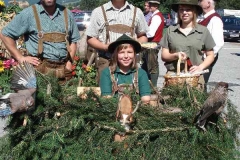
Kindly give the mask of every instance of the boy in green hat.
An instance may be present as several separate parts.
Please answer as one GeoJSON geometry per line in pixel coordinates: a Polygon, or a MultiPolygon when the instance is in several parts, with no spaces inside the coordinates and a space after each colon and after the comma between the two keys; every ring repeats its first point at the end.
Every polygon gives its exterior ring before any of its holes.
{"type": "Polygon", "coordinates": [[[113,96],[113,95],[121,93],[126,87],[131,88],[136,90],[136,92],[140,94],[143,103],[149,103],[151,91],[150,86],[148,79],[147,73],[142,69],[137,67],[136,60],[136,53],[141,52],[141,47],[140,43],[139,43],[128,36],[124,34],[115,41],[116,42],[111,43],[108,48],[109,52],[113,54],[112,55],[110,66],[104,69],[100,77],[100,84],[101,92],[102,96],[109,97],[113,96]]]}

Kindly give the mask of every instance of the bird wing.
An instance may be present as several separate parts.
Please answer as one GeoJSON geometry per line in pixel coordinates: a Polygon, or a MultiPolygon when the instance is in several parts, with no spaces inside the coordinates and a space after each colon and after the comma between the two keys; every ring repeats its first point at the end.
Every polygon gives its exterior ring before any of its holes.
{"type": "Polygon", "coordinates": [[[31,88],[36,88],[36,76],[34,67],[29,63],[27,62],[23,62],[22,64],[18,64],[14,70],[13,69],[13,73],[11,81],[11,89],[17,90],[21,90],[31,88]]]}
{"type": "Polygon", "coordinates": [[[8,93],[0,97],[0,100],[8,99],[9,97],[17,93],[8,93]]]}
{"type": "MultiPolygon", "coordinates": [[[[31,89],[20,90],[17,92],[19,96],[20,95],[31,96],[33,96],[33,95],[36,91],[36,89],[34,88],[29,88],[31,89]]],[[[11,96],[10,95],[10,97],[11,97],[11,96]]]]}
{"type": "Polygon", "coordinates": [[[210,94],[210,95],[204,103],[202,109],[202,114],[200,119],[201,121],[207,118],[220,108],[225,102],[225,99],[223,98],[222,97],[220,94],[210,94]]]}

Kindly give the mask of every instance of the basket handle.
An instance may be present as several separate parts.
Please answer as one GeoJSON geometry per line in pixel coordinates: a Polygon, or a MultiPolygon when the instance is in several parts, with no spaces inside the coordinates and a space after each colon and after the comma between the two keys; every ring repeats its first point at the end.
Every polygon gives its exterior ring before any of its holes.
{"type": "MultiPolygon", "coordinates": [[[[180,74],[180,66],[182,59],[180,55],[177,63],[177,76],[181,75],[180,74]]],[[[186,59],[184,62],[185,63],[184,67],[185,65],[184,72],[187,73],[188,73],[188,67],[186,59]]]]}

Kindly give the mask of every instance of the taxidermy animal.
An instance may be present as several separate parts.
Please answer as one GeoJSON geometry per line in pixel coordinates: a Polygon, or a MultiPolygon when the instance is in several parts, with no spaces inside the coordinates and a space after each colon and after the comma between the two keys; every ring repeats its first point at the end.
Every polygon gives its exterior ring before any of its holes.
{"type": "Polygon", "coordinates": [[[137,105],[133,111],[133,106],[132,101],[130,97],[131,96],[129,96],[125,94],[121,94],[119,98],[118,107],[116,115],[116,120],[117,120],[122,124],[120,125],[124,126],[126,131],[129,131],[131,128],[131,124],[133,121],[133,115],[136,111],[138,108],[140,104],[140,100],[137,104],[137,105]]]}
{"type": "Polygon", "coordinates": [[[13,73],[11,81],[11,89],[15,91],[17,93],[7,93],[7,94],[0,97],[0,117],[4,117],[14,113],[19,112],[26,111],[31,108],[34,107],[35,102],[36,82],[36,78],[35,71],[34,67],[30,64],[26,62],[21,63],[23,64],[18,64],[14,70],[13,69],[13,73]]]}
{"type": "Polygon", "coordinates": [[[210,116],[211,116],[214,114],[218,116],[222,113],[223,110],[225,105],[226,105],[227,99],[228,90],[232,90],[230,89],[228,89],[228,83],[223,82],[219,82],[216,86],[214,90],[210,92],[209,96],[205,102],[204,103],[202,108],[198,114],[197,115],[197,126],[203,130],[206,131],[205,126],[206,122],[210,116]]]}

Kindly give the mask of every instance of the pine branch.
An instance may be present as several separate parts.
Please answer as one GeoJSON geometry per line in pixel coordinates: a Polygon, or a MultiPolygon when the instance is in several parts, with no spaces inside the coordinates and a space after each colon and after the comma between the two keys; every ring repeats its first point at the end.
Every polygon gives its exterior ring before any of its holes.
{"type": "MultiPolygon", "coordinates": [[[[187,130],[195,128],[196,127],[183,127],[171,128],[167,127],[162,129],[158,129],[142,130],[131,130],[126,133],[135,134],[144,134],[142,133],[147,134],[151,133],[166,132],[174,132],[187,130]]],[[[100,128],[101,128],[113,131],[119,131],[116,128],[104,125],[100,125],[99,123],[93,123],[100,128]]]]}

